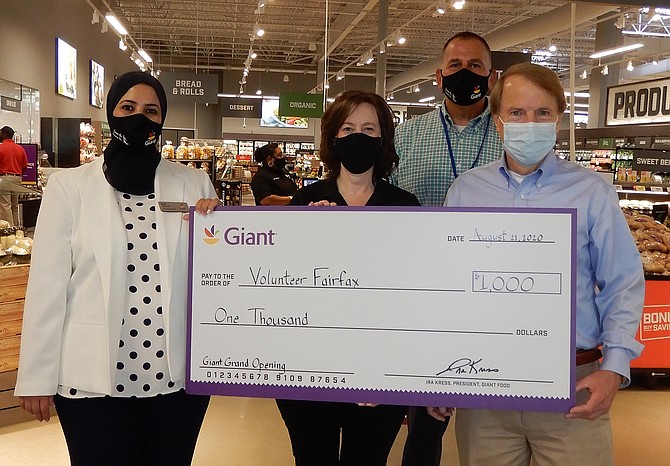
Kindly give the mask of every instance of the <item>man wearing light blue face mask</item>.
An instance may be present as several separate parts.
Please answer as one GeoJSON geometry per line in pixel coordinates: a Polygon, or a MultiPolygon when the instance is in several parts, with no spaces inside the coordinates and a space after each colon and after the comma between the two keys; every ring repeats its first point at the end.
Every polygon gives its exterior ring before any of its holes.
{"type": "MultiPolygon", "coordinates": [[[[491,93],[491,109],[496,127],[502,138],[505,154],[500,160],[464,173],[451,185],[444,206],[462,207],[577,208],[576,239],[576,381],[577,403],[567,414],[557,413],[459,409],[456,416],[456,434],[461,465],[527,465],[583,464],[609,466],[613,464],[611,427],[608,413],[618,388],[628,385],[630,378],[629,362],[640,354],[642,347],[635,339],[644,300],[644,279],[640,257],[620,208],[613,186],[591,171],[556,157],[553,149],[560,119],[566,107],[563,88],[554,72],[541,66],[526,63],[514,66],[505,72],[491,93]]],[[[442,418],[443,408],[429,408],[429,413],[437,418],[442,418]]],[[[528,364],[542,364],[539,356],[528,364]]]]}

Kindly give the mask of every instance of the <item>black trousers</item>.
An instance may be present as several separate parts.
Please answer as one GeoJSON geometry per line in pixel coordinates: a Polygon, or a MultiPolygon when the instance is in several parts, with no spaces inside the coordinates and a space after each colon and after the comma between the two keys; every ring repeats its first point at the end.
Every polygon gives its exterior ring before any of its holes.
{"type": "Polygon", "coordinates": [[[72,466],[150,466],[157,465],[190,466],[199,432],[209,401],[209,396],[186,395],[183,389],[174,393],[144,398],[120,398],[110,397],[71,399],[56,395],[55,400],[56,409],[66,440],[72,466]]]}
{"type": "Polygon", "coordinates": [[[449,416],[445,422],[439,421],[431,417],[427,412],[426,407],[410,407],[408,410],[408,434],[403,452],[402,462],[402,466],[440,466],[442,450],[442,438],[448,426],[449,416]]]}
{"type": "Polygon", "coordinates": [[[381,405],[374,407],[362,407],[352,403],[318,402],[312,401],[275,400],[289,433],[296,466],[385,466],[390,451],[404,419],[407,408],[403,406],[381,405]]]}

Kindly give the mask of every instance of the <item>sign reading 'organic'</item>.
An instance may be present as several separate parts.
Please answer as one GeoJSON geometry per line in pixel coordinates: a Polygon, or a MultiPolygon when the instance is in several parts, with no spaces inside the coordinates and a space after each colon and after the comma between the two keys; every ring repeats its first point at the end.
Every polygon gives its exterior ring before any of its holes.
{"type": "Polygon", "coordinates": [[[323,114],[323,94],[284,93],[280,93],[279,108],[279,116],[313,117],[320,118],[323,114]]]}

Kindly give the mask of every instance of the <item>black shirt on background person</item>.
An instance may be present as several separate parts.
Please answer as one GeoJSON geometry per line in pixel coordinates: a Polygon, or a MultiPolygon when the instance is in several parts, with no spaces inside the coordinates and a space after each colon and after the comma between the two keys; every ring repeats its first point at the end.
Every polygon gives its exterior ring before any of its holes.
{"type": "Polygon", "coordinates": [[[291,199],[291,196],[297,191],[297,187],[293,181],[288,175],[285,170],[286,161],[282,152],[276,143],[271,143],[257,149],[254,154],[254,159],[262,165],[253,177],[251,183],[251,187],[255,200],[256,205],[287,205],[291,199]]]}
{"type": "MultiPolygon", "coordinates": [[[[344,206],[348,205],[340,193],[337,187],[337,180],[333,179],[327,179],[318,181],[297,191],[289,205],[307,205],[311,202],[317,202],[323,200],[335,203],[340,206],[344,206]]],[[[419,206],[420,204],[417,198],[412,194],[397,187],[392,185],[387,180],[379,179],[375,185],[374,192],[368,200],[365,206],[419,206]]]]}

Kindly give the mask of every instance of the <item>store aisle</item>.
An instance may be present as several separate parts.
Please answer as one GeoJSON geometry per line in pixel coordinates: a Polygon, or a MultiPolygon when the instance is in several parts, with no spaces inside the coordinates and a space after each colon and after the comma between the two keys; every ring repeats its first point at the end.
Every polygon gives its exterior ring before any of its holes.
{"type": "MultiPolygon", "coordinates": [[[[224,397],[214,397],[210,405],[196,451],[193,466],[293,466],[289,440],[281,419],[272,400],[224,397]]],[[[618,394],[612,413],[615,447],[616,466],[660,466],[670,464],[667,448],[670,438],[670,387],[666,386],[655,390],[635,388],[625,390],[618,394]]],[[[57,419],[41,426],[36,421],[0,428],[0,466],[68,466],[66,449],[57,419]]],[[[445,449],[442,464],[446,466],[457,465],[453,428],[450,427],[444,439],[445,449]]],[[[406,433],[403,427],[389,459],[389,466],[398,466],[406,433]]]]}

